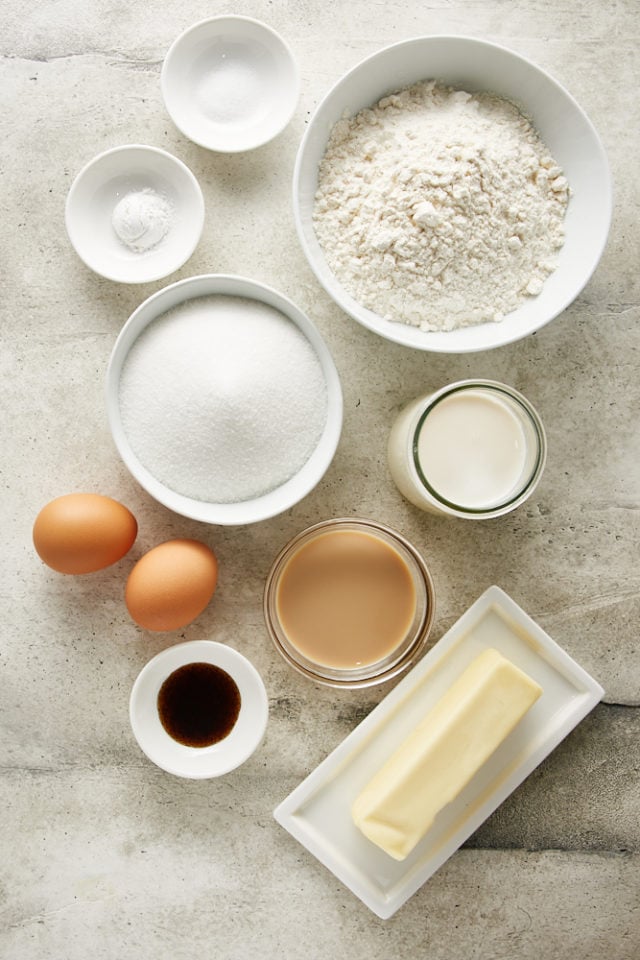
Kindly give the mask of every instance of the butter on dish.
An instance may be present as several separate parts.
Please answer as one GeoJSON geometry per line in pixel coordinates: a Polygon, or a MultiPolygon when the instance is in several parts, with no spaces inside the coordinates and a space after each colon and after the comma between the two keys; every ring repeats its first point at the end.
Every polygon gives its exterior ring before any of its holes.
{"type": "Polygon", "coordinates": [[[439,812],[457,796],[523,717],[543,692],[539,685],[495,649],[487,649],[468,666],[407,738],[378,771],[356,799],[352,807],[353,821],[365,836],[396,860],[404,860],[427,832],[439,812]]]}

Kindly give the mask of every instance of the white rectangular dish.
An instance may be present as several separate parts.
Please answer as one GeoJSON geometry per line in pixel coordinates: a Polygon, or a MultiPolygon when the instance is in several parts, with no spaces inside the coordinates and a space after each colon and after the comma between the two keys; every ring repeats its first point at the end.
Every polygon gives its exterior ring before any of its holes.
{"type": "Polygon", "coordinates": [[[274,810],[274,818],[377,915],[386,920],[436,871],[602,698],[603,688],[499,588],[493,585],[476,601],[426,655],[319,766],[274,810]],[[383,763],[475,657],[490,646],[497,649],[544,688],[541,697],[460,794],[437,817],[427,834],[403,862],[395,861],[362,835],[352,822],[350,810],[352,802],[383,763]]]}

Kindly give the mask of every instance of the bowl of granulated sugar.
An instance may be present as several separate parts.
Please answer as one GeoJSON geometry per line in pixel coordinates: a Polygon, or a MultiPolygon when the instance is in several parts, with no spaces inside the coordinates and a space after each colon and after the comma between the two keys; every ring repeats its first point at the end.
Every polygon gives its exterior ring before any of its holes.
{"type": "Polygon", "coordinates": [[[462,36],[428,36],[401,41],[370,56],[342,77],[319,104],[300,144],[294,172],[293,193],[296,226],[303,250],[322,287],[347,314],[377,335],[415,349],[455,353],[481,351],[521,339],[559,315],[578,297],[596,268],[606,244],[611,217],[612,191],[608,162],[595,128],[569,93],[546,72],[521,55],[493,43],[462,36]]]}
{"type": "Polygon", "coordinates": [[[224,275],[204,275],[181,280],[157,292],[138,307],[121,330],[111,354],[106,381],[107,413],[115,444],[126,466],[142,487],[158,501],[179,514],[212,524],[239,525],[263,520],[287,510],[317,486],[333,459],[342,428],[342,394],[338,374],[328,348],[314,324],[288,299],[271,288],[243,277],[224,275]]]}

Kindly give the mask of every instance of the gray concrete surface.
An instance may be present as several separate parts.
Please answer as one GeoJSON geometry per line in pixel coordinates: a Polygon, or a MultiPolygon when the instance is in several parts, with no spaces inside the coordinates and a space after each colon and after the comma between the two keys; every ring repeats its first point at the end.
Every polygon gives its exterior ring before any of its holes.
{"type": "Polygon", "coordinates": [[[543,0],[464,2],[302,0],[298,3],[249,0],[234,5],[188,0],[130,4],[109,0],[25,4],[0,0],[0,264],[3,541],[0,555],[2,614],[0,653],[0,956],[13,960],[181,958],[414,958],[635,960],[640,954],[640,701],[638,553],[640,513],[638,187],[638,4],[633,0],[554,4],[543,0]],[[615,181],[615,211],[609,243],[595,276],[573,306],[536,335],[499,350],[472,356],[417,355],[374,337],[343,315],[318,286],[298,246],[289,202],[294,156],[308,117],[329,86],[359,59],[390,42],[419,34],[448,32],[496,40],[537,61],[569,89],[596,125],[608,152],[615,181]],[[347,513],[372,516],[402,530],[429,558],[438,595],[435,641],[490,583],[500,585],[604,685],[606,699],[390,922],[380,921],[273,821],[271,811],[383,696],[385,689],[336,694],[299,679],[275,656],[262,623],[261,592],[272,557],[292,534],[318,519],[347,513]],[[171,280],[204,272],[236,272],[276,286],[312,316],[331,347],[345,387],[345,428],[335,461],[319,487],[289,513],[251,528],[208,528],[169,513],[138,488],[117,457],[107,427],[103,399],[104,372],[115,336],[133,309],[166,281],[140,287],[115,285],[88,272],[69,245],[64,226],[65,196],[78,169],[100,151],[131,141],[165,147],[187,163],[201,182],[208,208],[204,236],[193,257],[171,280]],[[543,481],[531,503],[498,522],[465,525],[428,517],[401,500],[384,463],[386,435],[397,409],[419,392],[468,375],[505,380],[523,391],[541,411],[551,445],[543,481]],[[144,759],[129,730],[127,708],[130,687],[142,664],[170,641],[204,637],[227,642],[246,653],[264,676],[272,709],[264,746],[244,767],[220,781],[193,783],[172,778],[144,759]],[[288,39],[302,67],[302,95],[295,116],[283,135],[258,151],[231,158],[208,153],[183,139],[164,112],[159,83],[161,61],[174,36],[199,18],[225,12],[245,13],[270,23],[288,39]],[[172,536],[201,537],[217,551],[221,570],[219,590],[207,613],[175,637],[144,634],[128,618],[122,597],[127,571],[146,548],[172,536]],[[40,507],[54,495],[92,489],[122,499],[137,515],[141,533],[130,555],[113,568],[86,578],[62,578],[42,566],[31,547],[31,525],[40,507]]]}

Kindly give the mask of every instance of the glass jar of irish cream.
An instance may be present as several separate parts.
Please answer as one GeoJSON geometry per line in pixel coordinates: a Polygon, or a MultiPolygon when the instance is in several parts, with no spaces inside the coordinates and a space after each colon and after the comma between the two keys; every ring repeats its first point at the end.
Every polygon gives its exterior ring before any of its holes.
{"type": "Polygon", "coordinates": [[[337,518],[318,523],[301,532],[287,544],[276,558],[266,581],[264,600],[265,622],[274,644],[285,660],[301,674],[321,684],[346,688],[365,687],[394,678],[414,664],[424,651],[434,618],[435,602],[433,583],[425,562],[414,546],[399,533],[377,522],[360,518],[337,518]]]}
{"type": "Polygon", "coordinates": [[[472,519],[498,517],[516,508],[530,496],[540,479],[546,459],[546,438],[540,417],[526,398],[509,386],[489,380],[467,380],[457,382],[413,401],[400,413],[391,430],[388,445],[388,463],[394,482],[405,497],[421,509],[451,516],[472,519]]]}

